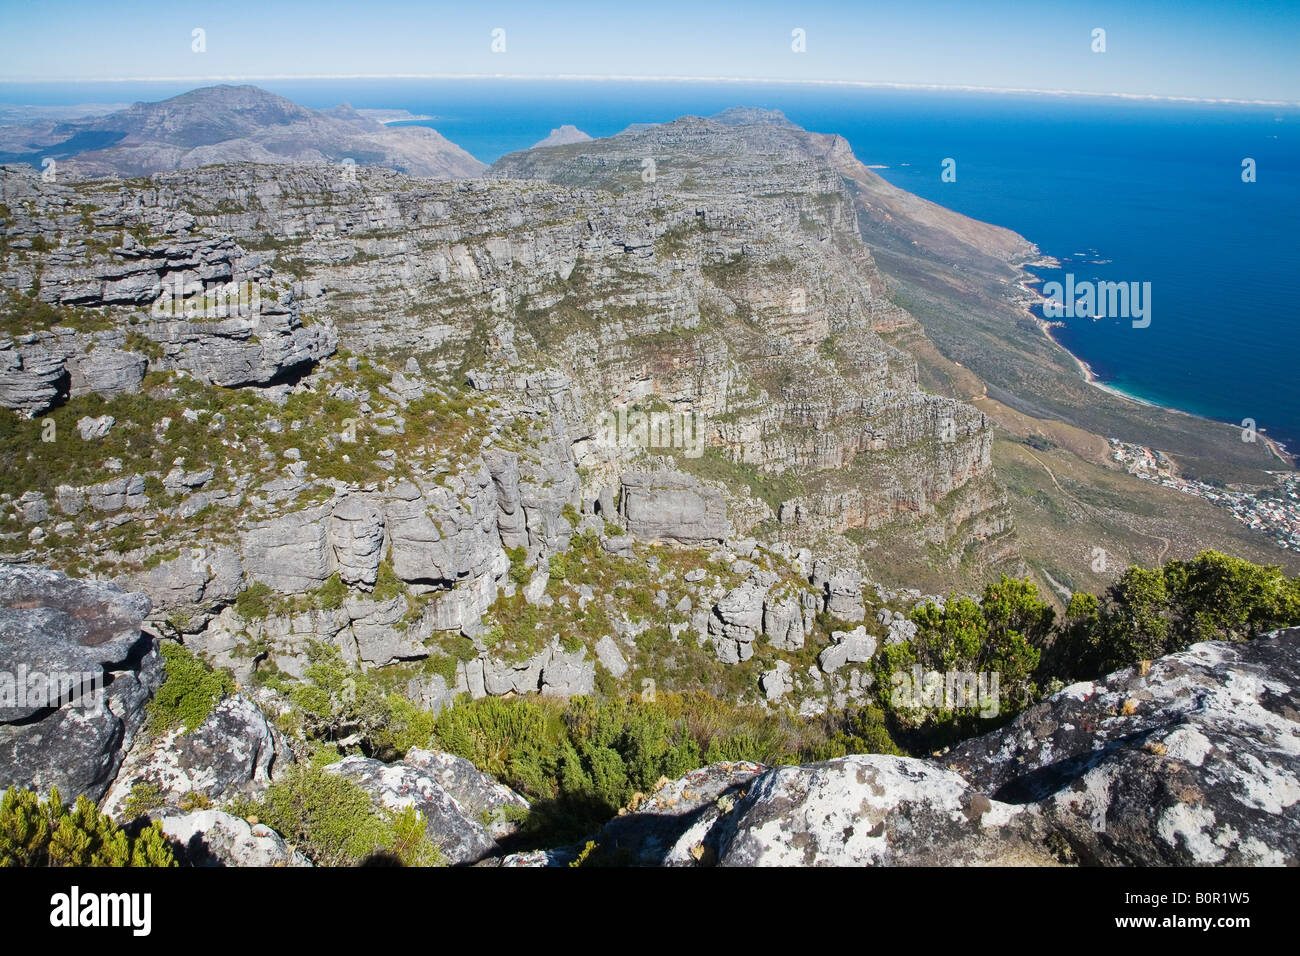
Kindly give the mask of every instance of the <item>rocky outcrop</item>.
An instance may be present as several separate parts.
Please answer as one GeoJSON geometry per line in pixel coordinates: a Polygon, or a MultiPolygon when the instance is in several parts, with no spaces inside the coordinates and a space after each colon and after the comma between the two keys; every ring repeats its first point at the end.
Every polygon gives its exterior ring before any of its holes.
{"type": "Polygon", "coordinates": [[[720,492],[689,475],[672,472],[628,472],[623,475],[619,514],[627,530],[640,539],[650,541],[666,541],[696,545],[708,542],[723,542],[729,535],[725,503],[720,492]]]}
{"type": "Polygon", "coordinates": [[[1042,865],[1056,862],[1045,845],[1047,829],[1033,808],[999,803],[973,791],[959,775],[915,760],[877,755],[858,755],[806,766],[777,768],[762,774],[711,835],[709,845],[719,866],[743,866],[1042,865]]]}
{"type": "Polygon", "coordinates": [[[278,833],[259,823],[250,823],[224,811],[212,809],[161,816],[160,823],[164,833],[179,849],[178,858],[184,865],[202,867],[304,867],[313,865],[302,853],[289,847],[278,833]]]}
{"type": "MultiPolygon", "coordinates": [[[[929,759],[860,754],[803,766],[713,765],[667,784],[595,835],[604,862],[644,865],[790,866],[1186,865],[1297,865],[1300,843],[1294,823],[1300,755],[1300,627],[1243,642],[1199,644],[1136,669],[1122,670],[1096,682],[1073,685],[1021,714],[1011,724],[929,759]]],[[[569,849],[504,858],[507,865],[564,865],[577,854],[569,849]]],[[[778,669],[763,674],[764,688],[778,694],[786,675],[778,669]]]]}
{"type": "Polygon", "coordinates": [[[395,811],[414,806],[425,820],[427,836],[451,864],[473,863],[489,853],[497,846],[492,832],[504,832],[501,825],[509,823],[502,808],[509,806],[527,808],[526,802],[489,779],[478,777],[462,763],[425,751],[415,750],[399,763],[385,764],[373,759],[357,756],[348,757],[327,767],[327,772],[339,774],[353,780],[370,794],[378,806],[395,811]]]}
{"type": "Polygon", "coordinates": [[[56,785],[66,800],[84,793],[96,801],[103,797],[145,720],[145,705],[163,678],[154,639],[141,631],[141,624],[152,608],[147,597],[108,585],[78,581],[42,568],[0,565],[0,789],[17,785],[45,792],[56,785]]]}
{"type": "Polygon", "coordinates": [[[260,582],[281,593],[301,593],[318,588],[337,568],[337,558],[329,543],[329,509],[323,505],[284,514],[241,532],[240,548],[246,573],[252,581],[260,582]]]}
{"type": "Polygon", "coordinates": [[[1201,643],[1140,668],[1118,671],[1098,681],[1073,685],[1026,711],[1000,731],[961,744],[941,760],[989,795],[1013,805],[1034,805],[1062,837],[1080,863],[1108,865],[1295,865],[1300,862],[1300,837],[1294,822],[1300,791],[1300,629],[1292,628],[1242,643],[1201,643]]]}
{"type": "Polygon", "coordinates": [[[33,344],[20,345],[6,337],[0,340],[0,405],[31,416],[50,407],[62,392],[66,391],[68,375],[63,363],[42,346],[33,344]]]}
{"type": "Polygon", "coordinates": [[[132,791],[143,784],[160,806],[175,810],[185,798],[201,798],[220,805],[235,799],[254,799],[293,756],[284,741],[251,699],[239,693],[222,699],[200,725],[189,732],[179,727],[147,741],[140,737],[124,761],[100,808],[113,817],[126,818],[132,791]]]}

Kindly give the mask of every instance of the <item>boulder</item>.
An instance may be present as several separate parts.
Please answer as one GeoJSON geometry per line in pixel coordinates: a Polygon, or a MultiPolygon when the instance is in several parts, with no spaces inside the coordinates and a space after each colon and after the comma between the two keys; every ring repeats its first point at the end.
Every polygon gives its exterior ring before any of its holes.
{"type": "Polygon", "coordinates": [[[272,867],[283,866],[302,867],[311,866],[310,861],[297,850],[289,848],[281,836],[263,824],[251,824],[225,811],[209,809],[187,813],[163,815],[158,819],[166,836],[180,848],[179,859],[184,865],[200,867],[272,867]]]}
{"type": "Polygon", "coordinates": [[[864,626],[850,632],[836,631],[831,634],[832,643],[818,655],[818,664],[823,672],[831,673],[848,663],[867,663],[877,650],[877,639],[867,632],[864,626]]]}
{"type": "Polygon", "coordinates": [[[493,839],[500,840],[517,832],[520,813],[528,811],[530,806],[527,800],[489,775],[477,770],[469,760],[446,752],[412,748],[402,762],[417,769],[435,781],[455,800],[462,814],[483,822],[493,839]]]}
{"type": "Polygon", "coordinates": [[[45,794],[54,785],[69,801],[82,793],[97,801],[102,798],[145,719],[145,706],[162,679],[161,662],[153,638],[140,630],[152,607],[146,595],[126,592],[114,585],[78,581],[44,568],[0,565],[0,790],[10,786],[29,787],[45,794]]]}
{"type": "Polygon", "coordinates": [[[1096,681],[1072,685],[1029,709],[999,731],[959,744],[942,760],[978,788],[1007,803],[1038,805],[1081,863],[1105,865],[1300,865],[1300,831],[1295,822],[1300,792],[1300,627],[1242,642],[1206,642],[1154,661],[1146,668],[1127,668],[1096,681]]]}
{"type": "Polygon", "coordinates": [[[755,780],[743,798],[713,829],[708,841],[720,866],[927,866],[1048,865],[1057,862],[1046,846],[1047,829],[1035,808],[1001,803],[973,790],[961,776],[921,761],[884,755],[852,755],[818,764],[770,769],[755,780]]]}
{"type": "Polygon", "coordinates": [[[703,484],[692,476],[677,472],[666,471],[653,473],[631,472],[622,475],[622,491],[619,505],[621,521],[626,529],[637,538],[649,541],[668,541],[692,545],[725,541],[729,531],[725,502],[717,489],[703,484]]]}
{"type": "Polygon", "coordinates": [[[621,678],[630,667],[616,641],[609,635],[604,635],[598,641],[595,647],[596,658],[614,678],[621,678]]]}
{"type": "Polygon", "coordinates": [[[163,805],[174,810],[189,793],[220,803],[258,796],[282,765],[292,759],[287,745],[252,700],[241,694],[224,697],[201,724],[189,733],[178,727],[148,741],[141,735],[124,761],[100,809],[119,820],[127,817],[127,804],[133,788],[140,783],[155,789],[163,805]]]}
{"type": "Polygon", "coordinates": [[[438,779],[442,775],[438,769],[427,770],[419,765],[420,758],[417,754],[416,762],[385,764],[377,760],[360,756],[350,756],[327,767],[325,771],[350,778],[367,791],[378,806],[398,812],[414,805],[425,821],[427,835],[451,864],[473,863],[495,849],[495,841],[477,815],[457,802],[438,779]]]}

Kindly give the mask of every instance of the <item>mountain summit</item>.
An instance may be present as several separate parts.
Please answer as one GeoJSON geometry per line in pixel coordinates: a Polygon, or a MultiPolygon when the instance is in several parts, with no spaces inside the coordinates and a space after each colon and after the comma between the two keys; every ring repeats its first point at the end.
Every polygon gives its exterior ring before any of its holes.
{"type": "Polygon", "coordinates": [[[460,178],[478,175],[485,166],[427,126],[387,127],[368,118],[346,105],[323,111],[312,110],[252,85],[203,87],[159,102],[141,102],[105,116],[60,123],[31,123],[0,130],[0,160],[37,163],[47,156],[70,161],[76,175],[137,175],[237,161],[268,163],[333,161],[392,167],[403,173],[441,178],[460,178]]]}

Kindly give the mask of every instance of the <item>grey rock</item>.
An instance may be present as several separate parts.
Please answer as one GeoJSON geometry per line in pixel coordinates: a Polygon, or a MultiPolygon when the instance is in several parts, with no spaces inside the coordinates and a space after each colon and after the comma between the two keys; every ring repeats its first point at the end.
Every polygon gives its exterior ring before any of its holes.
{"type": "Polygon", "coordinates": [[[0,339],[0,406],[18,411],[30,416],[49,408],[66,388],[68,376],[62,359],[40,346],[16,347],[11,339],[0,339]]]}
{"type": "Polygon", "coordinates": [[[469,760],[446,752],[411,748],[403,759],[403,763],[420,771],[438,783],[457,804],[463,816],[483,822],[492,839],[499,840],[514,834],[518,829],[517,812],[530,810],[530,805],[526,799],[488,775],[477,770],[469,760]]]}
{"type": "Polygon", "coordinates": [[[876,638],[867,632],[865,627],[860,627],[851,632],[836,631],[831,634],[832,643],[818,655],[818,664],[823,672],[832,673],[848,663],[867,663],[876,652],[877,644],[876,638]]]}
{"type": "Polygon", "coordinates": [[[166,836],[181,847],[180,857],[185,865],[205,867],[306,867],[312,864],[301,852],[289,848],[281,836],[263,824],[251,824],[225,811],[209,809],[187,813],[163,815],[158,819],[166,836]]]}
{"type": "Polygon", "coordinates": [[[419,765],[404,763],[385,764],[373,759],[359,756],[350,756],[325,768],[326,772],[339,774],[353,780],[369,793],[378,806],[398,812],[414,805],[425,821],[427,835],[452,864],[472,863],[491,852],[496,844],[483,824],[464,810],[439,781],[437,770],[426,770],[419,765]]]}
{"type": "Polygon", "coordinates": [[[67,800],[83,793],[97,802],[104,794],[145,719],[145,705],[161,681],[161,663],[152,638],[140,630],[152,607],[147,597],[110,585],[78,581],[42,568],[0,565],[0,675],[25,675],[24,689],[11,685],[4,693],[5,704],[0,708],[0,787],[17,786],[44,792],[56,785],[67,800]]]}
{"type": "Polygon", "coordinates": [[[337,568],[337,560],[329,542],[329,509],[326,504],[284,514],[246,530],[240,535],[240,548],[246,573],[254,581],[261,582],[282,593],[302,593],[319,587],[337,568]]]}
{"type": "Polygon", "coordinates": [[[114,416],[103,415],[93,418],[86,416],[76,421],[78,431],[82,440],[92,440],[102,438],[108,435],[115,422],[114,416]]]}
{"type": "Polygon", "coordinates": [[[597,659],[614,678],[621,678],[630,667],[616,641],[609,635],[604,635],[598,641],[595,647],[597,659]]]}
{"type": "Polygon", "coordinates": [[[1006,727],[958,745],[942,760],[978,788],[1000,800],[1039,807],[1083,864],[1170,866],[1205,865],[1296,865],[1300,860],[1300,833],[1293,822],[1300,789],[1300,627],[1241,642],[1207,642],[1152,662],[1145,675],[1130,667],[1096,681],[1072,685],[1022,713],[1006,727]]]}
{"type": "Polygon", "coordinates": [[[972,790],[959,775],[913,759],[879,755],[855,755],[808,766],[775,768],[760,775],[710,836],[719,866],[1043,865],[1055,862],[1045,845],[1047,830],[1034,808],[1001,803],[972,790]]]}
{"type": "Polygon", "coordinates": [[[804,647],[805,633],[802,609],[799,598],[794,595],[788,595],[774,599],[771,595],[764,598],[763,613],[763,630],[773,647],[784,650],[796,650],[804,647]]]}
{"type": "Polygon", "coordinates": [[[768,702],[778,702],[793,690],[793,682],[791,676],[791,665],[786,661],[782,660],[777,662],[772,670],[764,671],[760,677],[760,685],[768,702]]]}
{"type": "Polygon", "coordinates": [[[385,533],[384,513],[370,497],[359,494],[349,494],[335,502],[330,518],[330,540],[341,579],[346,584],[368,590],[376,584],[385,533]]]}
{"type": "Polygon", "coordinates": [[[104,511],[137,510],[148,505],[144,477],[136,474],[114,478],[86,488],[85,492],[89,504],[94,510],[104,511]]]}
{"type": "Polygon", "coordinates": [[[182,726],[150,740],[139,738],[122,765],[102,804],[102,811],[120,820],[126,817],[126,805],[133,787],[142,783],[156,788],[165,807],[176,808],[187,794],[196,794],[221,804],[239,798],[255,798],[271,780],[282,764],[292,759],[287,746],[256,705],[242,693],[222,698],[199,726],[187,733],[182,726]]]}
{"type": "Polygon", "coordinates": [[[74,397],[93,392],[106,398],[138,392],[144,379],[148,364],[146,357],[136,353],[113,348],[98,347],[87,353],[77,353],[67,364],[70,377],[70,394],[74,397]]]}
{"type": "Polygon", "coordinates": [[[631,472],[623,474],[620,515],[625,527],[637,538],[649,541],[660,540],[695,545],[726,540],[729,528],[724,500],[717,489],[704,485],[692,476],[676,472],[631,472]]]}
{"type": "Polygon", "coordinates": [[[594,689],[595,673],[595,661],[588,657],[584,646],[570,652],[563,651],[557,640],[551,647],[551,655],[544,665],[541,674],[541,692],[546,695],[561,697],[566,697],[591,694],[594,689]]]}

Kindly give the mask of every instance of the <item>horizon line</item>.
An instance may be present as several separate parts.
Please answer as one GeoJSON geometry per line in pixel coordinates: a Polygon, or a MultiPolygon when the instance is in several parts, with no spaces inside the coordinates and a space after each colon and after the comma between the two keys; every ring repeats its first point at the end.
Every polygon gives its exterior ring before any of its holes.
{"type": "Polygon", "coordinates": [[[91,83],[155,83],[172,82],[191,83],[304,80],[489,80],[619,82],[752,84],[830,86],[859,88],[1081,97],[1105,97],[1118,99],[1211,104],[1286,107],[1299,107],[1300,101],[1192,96],[1168,94],[1033,88],[1029,87],[996,87],[967,84],[933,84],[837,79],[672,75],[607,74],[406,73],[342,73],[338,74],[237,74],[106,77],[0,77],[0,84],[91,83]]]}

